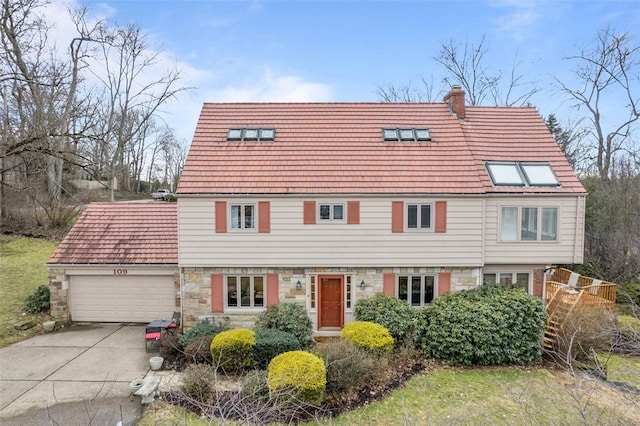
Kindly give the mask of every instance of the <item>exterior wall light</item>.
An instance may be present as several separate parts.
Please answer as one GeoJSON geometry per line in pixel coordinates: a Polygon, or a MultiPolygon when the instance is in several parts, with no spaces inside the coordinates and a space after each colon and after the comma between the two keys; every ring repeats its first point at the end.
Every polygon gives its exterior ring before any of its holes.
{"type": "Polygon", "coordinates": [[[296,288],[297,290],[301,290],[302,288],[302,284],[300,280],[298,280],[296,284],[296,288]]]}
{"type": "Polygon", "coordinates": [[[360,288],[363,290],[365,289],[366,285],[364,280],[362,280],[360,284],[360,288]]]}

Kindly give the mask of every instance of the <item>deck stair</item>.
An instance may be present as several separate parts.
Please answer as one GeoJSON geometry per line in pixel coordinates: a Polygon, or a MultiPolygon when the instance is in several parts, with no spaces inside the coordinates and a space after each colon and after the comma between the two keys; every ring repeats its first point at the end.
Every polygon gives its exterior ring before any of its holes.
{"type": "Polygon", "coordinates": [[[546,283],[545,297],[547,318],[543,339],[543,347],[548,350],[554,348],[564,322],[577,307],[601,308],[611,307],[615,304],[616,284],[582,276],[566,269],[557,269],[546,283]]]}

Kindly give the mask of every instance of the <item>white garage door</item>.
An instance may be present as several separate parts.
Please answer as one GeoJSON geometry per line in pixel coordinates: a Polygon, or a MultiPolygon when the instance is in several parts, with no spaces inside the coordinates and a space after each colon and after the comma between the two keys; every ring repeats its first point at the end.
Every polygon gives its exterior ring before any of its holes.
{"type": "Polygon", "coordinates": [[[155,319],[170,318],[175,309],[175,293],[173,276],[85,276],[80,275],[70,277],[70,306],[71,320],[76,321],[105,322],[148,322],[155,319]]]}

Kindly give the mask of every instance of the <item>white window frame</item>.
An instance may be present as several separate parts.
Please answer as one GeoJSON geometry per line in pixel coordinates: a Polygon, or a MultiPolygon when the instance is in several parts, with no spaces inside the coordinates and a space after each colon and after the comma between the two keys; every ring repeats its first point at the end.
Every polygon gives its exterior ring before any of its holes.
{"type": "Polygon", "coordinates": [[[532,206],[522,205],[518,206],[512,205],[499,205],[499,220],[497,230],[497,236],[498,242],[505,243],[560,243],[560,208],[556,206],[532,206]],[[522,224],[523,216],[523,209],[536,209],[536,220],[535,224],[536,230],[536,235],[535,239],[525,239],[522,235],[523,228],[522,224]],[[505,209],[517,209],[516,220],[516,232],[515,239],[504,239],[503,228],[505,219],[504,214],[505,209]],[[545,220],[544,210],[555,210],[555,239],[549,239],[545,238],[545,230],[549,229],[549,222],[545,220]]]}
{"type": "Polygon", "coordinates": [[[267,304],[267,281],[265,275],[236,274],[229,274],[224,276],[224,289],[225,299],[224,301],[225,309],[234,310],[240,310],[244,309],[253,310],[262,310],[266,308],[267,304]],[[243,278],[249,278],[250,282],[249,301],[249,305],[242,306],[242,297],[238,297],[238,291],[241,291],[241,283],[243,278]],[[255,282],[256,278],[262,279],[262,305],[256,306],[256,300],[260,292],[255,290],[255,282]],[[235,278],[236,282],[236,304],[230,304],[230,297],[233,289],[230,289],[229,280],[231,278],[235,278]]]}
{"type": "Polygon", "coordinates": [[[501,275],[511,274],[511,287],[514,287],[513,283],[517,283],[517,274],[527,274],[528,276],[527,284],[525,290],[528,294],[532,294],[532,286],[533,272],[532,270],[510,269],[491,269],[487,270],[483,270],[482,275],[482,283],[485,284],[497,285],[501,285],[501,275]],[[485,282],[485,275],[495,275],[495,282],[485,282]]]}
{"type": "Polygon", "coordinates": [[[246,203],[239,202],[235,203],[229,203],[229,207],[228,216],[229,220],[228,229],[233,232],[257,232],[258,226],[258,212],[256,203],[246,203]],[[246,227],[245,207],[252,207],[253,213],[253,227],[246,227]],[[240,206],[240,227],[234,227],[233,214],[233,210],[235,206],[240,206]]]}
{"type": "Polygon", "coordinates": [[[435,204],[432,202],[404,202],[404,223],[405,231],[410,232],[429,232],[434,230],[435,216],[435,204]],[[410,206],[417,206],[416,228],[409,228],[409,210],[410,206]],[[421,227],[422,219],[422,206],[429,206],[429,227],[421,227]]]}
{"type": "Polygon", "coordinates": [[[341,223],[346,221],[346,203],[340,202],[318,202],[317,205],[318,206],[317,211],[317,223],[341,223]],[[321,213],[322,206],[329,206],[330,212],[330,218],[322,218],[321,213]],[[342,207],[342,219],[334,219],[335,209],[336,205],[342,207]]]}
{"type": "Polygon", "coordinates": [[[438,297],[438,281],[437,274],[398,274],[396,277],[396,286],[395,293],[397,298],[405,302],[411,306],[417,308],[425,307],[438,297]],[[420,297],[419,304],[413,304],[411,299],[412,293],[412,283],[414,278],[420,278],[420,297]],[[424,301],[425,297],[426,278],[430,276],[433,280],[433,296],[431,300],[426,302],[424,301]],[[400,299],[400,290],[401,286],[400,282],[403,277],[407,278],[406,288],[407,300],[400,299]]]}

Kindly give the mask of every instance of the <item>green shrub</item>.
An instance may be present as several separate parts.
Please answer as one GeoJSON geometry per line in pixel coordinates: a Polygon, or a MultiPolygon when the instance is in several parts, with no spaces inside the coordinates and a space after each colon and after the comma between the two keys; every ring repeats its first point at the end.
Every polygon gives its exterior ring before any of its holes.
{"type": "Polygon", "coordinates": [[[265,369],[271,360],[276,356],[282,353],[301,349],[300,344],[296,337],[290,333],[275,329],[258,329],[256,332],[256,344],[254,350],[255,360],[258,368],[265,369]]]}
{"type": "Polygon", "coordinates": [[[186,331],[184,335],[179,339],[179,343],[182,348],[186,348],[192,341],[197,340],[204,336],[209,336],[213,337],[221,332],[229,329],[228,322],[225,322],[214,324],[206,320],[202,320],[186,331]]]}
{"type": "Polygon", "coordinates": [[[267,308],[267,310],[259,314],[255,323],[255,329],[276,329],[290,333],[295,336],[300,343],[301,348],[308,348],[312,342],[312,324],[303,305],[296,303],[286,302],[277,305],[273,305],[267,308]]]}
{"type": "Polygon", "coordinates": [[[616,303],[621,304],[634,304],[640,306],[640,283],[632,283],[630,284],[622,285],[618,287],[616,297],[616,303]]]}
{"type": "Polygon", "coordinates": [[[254,366],[254,359],[253,354],[256,341],[254,331],[247,329],[233,329],[221,332],[214,337],[211,344],[211,351],[212,361],[214,365],[221,368],[227,372],[237,372],[254,366]]]}
{"type": "Polygon", "coordinates": [[[507,289],[496,286],[484,286],[476,289],[446,294],[436,299],[421,313],[418,330],[418,340],[425,356],[457,365],[491,365],[514,364],[526,365],[541,357],[540,340],[545,326],[546,316],[541,299],[528,295],[520,289],[507,289]]]}
{"type": "Polygon", "coordinates": [[[393,348],[394,341],[387,328],[379,324],[372,322],[360,321],[356,321],[348,324],[344,327],[341,333],[341,337],[351,341],[359,346],[372,351],[381,353],[390,352],[393,348]]]}
{"type": "Polygon", "coordinates": [[[269,364],[267,372],[268,374],[267,378],[270,392],[273,395],[277,395],[280,399],[289,397],[292,399],[317,405],[321,404],[324,398],[326,389],[326,369],[323,360],[317,356],[308,352],[300,351],[293,351],[281,354],[275,357],[269,364]]]}
{"type": "Polygon", "coordinates": [[[360,299],[356,302],[354,311],[356,320],[374,322],[387,328],[396,342],[406,344],[412,344],[416,325],[416,319],[419,311],[400,299],[391,296],[378,294],[373,297],[360,299]]]}
{"type": "Polygon", "coordinates": [[[192,364],[187,366],[183,376],[182,392],[188,397],[193,399],[201,403],[205,403],[209,402],[215,391],[215,370],[212,366],[203,364],[192,364]]]}
{"type": "Polygon", "coordinates": [[[30,313],[35,314],[45,312],[50,310],[50,288],[46,285],[41,285],[36,289],[34,293],[27,297],[26,301],[25,310],[30,313]]]}
{"type": "Polygon", "coordinates": [[[348,393],[361,391],[364,387],[376,388],[385,381],[389,358],[377,356],[348,340],[337,340],[317,344],[313,350],[324,360],[327,373],[327,380],[326,389],[328,398],[337,399],[344,397],[348,400],[348,393]]]}

